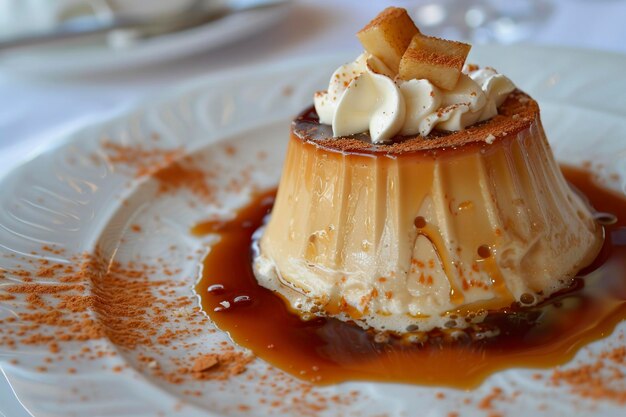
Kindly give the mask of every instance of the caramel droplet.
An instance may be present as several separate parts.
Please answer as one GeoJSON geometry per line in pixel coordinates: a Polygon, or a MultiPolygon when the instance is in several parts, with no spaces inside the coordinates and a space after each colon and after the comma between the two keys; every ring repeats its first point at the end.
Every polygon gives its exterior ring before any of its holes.
{"type": "Polygon", "coordinates": [[[221,284],[212,284],[214,285],[210,285],[207,289],[207,292],[211,294],[216,295],[223,294],[225,290],[224,286],[221,284]]]}
{"type": "Polygon", "coordinates": [[[484,259],[489,258],[491,255],[491,250],[488,245],[481,245],[480,247],[479,245],[477,252],[480,257],[484,259]]]}
{"type": "Polygon", "coordinates": [[[236,296],[233,300],[234,303],[238,305],[245,305],[250,303],[251,302],[251,298],[249,296],[245,295],[239,295],[241,296],[236,296]]]}
{"type": "Polygon", "coordinates": [[[607,226],[612,225],[617,223],[618,219],[615,215],[611,213],[602,212],[598,212],[594,214],[594,218],[600,225],[607,226]]]}
{"type": "Polygon", "coordinates": [[[416,228],[421,229],[425,227],[427,223],[423,216],[419,216],[415,218],[414,223],[416,227],[416,228]]]}
{"type": "Polygon", "coordinates": [[[525,293],[521,295],[520,299],[521,303],[528,305],[532,304],[535,300],[534,296],[533,295],[528,293],[525,293]]]}

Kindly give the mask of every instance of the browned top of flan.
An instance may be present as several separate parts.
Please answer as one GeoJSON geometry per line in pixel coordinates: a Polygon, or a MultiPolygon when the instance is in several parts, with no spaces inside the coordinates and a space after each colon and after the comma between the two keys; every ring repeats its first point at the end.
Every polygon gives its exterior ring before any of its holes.
{"type": "Polygon", "coordinates": [[[320,123],[314,108],[309,108],[300,114],[292,123],[292,133],[300,139],[310,141],[325,148],[344,152],[397,154],[420,151],[426,151],[449,148],[456,148],[474,143],[479,144],[484,144],[493,139],[498,140],[507,136],[515,134],[529,127],[539,116],[539,105],[530,96],[519,90],[515,90],[507,98],[498,110],[499,114],[487,121],[479,123],[457,132],[444,132],[434,131],[426,137],[420,136],[398,136],[393,139],[393,143],[385,144],[372,144],[368,132],[344,137],[333,137],[331,126],[320,123]]]}

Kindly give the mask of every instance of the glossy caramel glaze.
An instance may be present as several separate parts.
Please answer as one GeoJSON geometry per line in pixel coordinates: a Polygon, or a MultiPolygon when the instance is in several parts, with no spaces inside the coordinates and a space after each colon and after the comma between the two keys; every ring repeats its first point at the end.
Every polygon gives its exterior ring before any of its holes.
{"type": "Polygon", "coordinates": [[[257,356],[295,376],[318,384],[328,384],[351,380],[361,380],[423,384],[467,389],[475,387],[493,372],[509,368],[546,368],[565,363],[584,345],[610,334],[618,323],[626,317],[626,198],[595,185],[586,171],[565,167],[563,172],[570,183],[588,197],[604,224],[607,238],[600,254],[593,264],[580,273],[573,286],[537,306],[526,308],[516,304],[504,310],[489,315],[481,332],[450,330],[438,330],[401,337],[387,334],[373,334],[353,325],[333,319],[315,318],[307,322],[289,312],[284,301],[272,292],[258,285],[251,267],[251,252],[252,236],[272,207],[274,191],[259,195],[232,220],[206,222],[195,227],[193,232],[198,235],[217,233],[222,238],[211,249],[204,262],[202,276],[196,288],[204,310],[220,329],[228,332],[235,342],[252,350],[257,356]],[[223,308],[222,301],[228,301],[231,307],[223,308]]]}

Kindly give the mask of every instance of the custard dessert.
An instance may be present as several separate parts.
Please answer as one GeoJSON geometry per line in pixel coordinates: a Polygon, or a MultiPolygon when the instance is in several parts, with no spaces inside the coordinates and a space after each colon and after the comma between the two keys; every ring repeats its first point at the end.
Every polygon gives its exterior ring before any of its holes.
{"type": "Polygon", "coordinates": [[[328,89],[314,95],[314,105],[294,119],[283,172],[271,216],[261,233],[253,267],[259,284],[279,294],[292,310],[305,317],[326,316],[357,323],[361,327],[400,333],[445,328],[463,328],[482,321],[490,313],[515,305],[532,306],[570,285],[574,276],[595,259],[603,243],[602,229],[595,221],[588,205],[568,186],[553,156],[542,128],[538,104],[492,68],[465,64],[470,45],[426,36],[417,29],[404,9],[388,8],[357,34],[366,50],[354,62],[341,66],[331,77],[328,89]]]}

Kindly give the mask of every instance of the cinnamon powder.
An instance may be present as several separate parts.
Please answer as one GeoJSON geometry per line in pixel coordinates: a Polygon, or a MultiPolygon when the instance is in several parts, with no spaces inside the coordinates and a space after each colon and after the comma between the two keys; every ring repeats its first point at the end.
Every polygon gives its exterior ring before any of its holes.
{"type": "MultiPolygon", "coordinates": [[[[204,167],[199,167],[191,157],[183,157],[183,150],[179,148],[168,150],[156,148],[147,149],[141,145],[130,146],[118,144],[111,141],[103,141],[102,148],[106,161],[110,166],[127,174],[134,178],[149,177],[158,182],[158,194],[165,194],[173,193],[182,190],[188,190],[196,197],[204,202],[212,202],[216,189],[210,182],[216,177],[217,172],[209,170],[204,167]]],[[[225,154],[232,157],[236,152],[236,148],[230,144],[224,147],[225,154]]]]}
{"type": "Polygon", "coordinates": [[[572,394],[588,399],[614,402],[620,405],[626,405],[626,375],[624,374],[626,365],[626,346],[621,346],[599,353],[593,362],[582,364],[564,369],[559,368],[554,370],[550,378],[549,384],[553,386],[563,386],[568,388],[572,394]]]}
{"type": "MultiPolygon", "coordinates": [[[[18,310],[17,317],[10,316],[0,320],[0,345],[13,349],[19,345],[45,345],[50,353],[57,354],[63,352],[63,344],[69,342],[82,342],[107,338],[119,347],[131,350],[141,346],[157,349],[165,347],[175,348],[188,336],[208,330],[204,328],[204,318],[193,304],[193,297],[169,298],[174,288],[188,284],[172,279],[161,271],[167,270],[165,265],[151,265],[136,263],[108,263],[97,254],[74,257],[71,264],[56,263],[46,260],[29,261],[28,268],[45,268],[45,273],[39,273],[41,280],[37,282],[0,286],[0,294],[3,300],[23,302],[26,308],[18,310]],[[185,314],[165,314],[185,310],[185,314]],[[155,280],[158,275],[163,275],[165,279],[155,280]]],[[[228,350],[215,355],[221,372],[204,375],[197,379],[224,379],[244,372],[254,357],[228,350]]],[[[80,356],[95,359],[110,354],[103,351],[92,352],[86,345],[81,351],[80,356]]],[[[26,277],[32,274],[30,269],[7,270],[8,275],[26,277]]],[[[180,376],[189,375],[190,371],[185,369],[180,376]]],[[[182,382],[185,378],[178,378],[176,382],[182,382]]],[[[79,359],[75,356],[68,359],[79,359]]]]}

